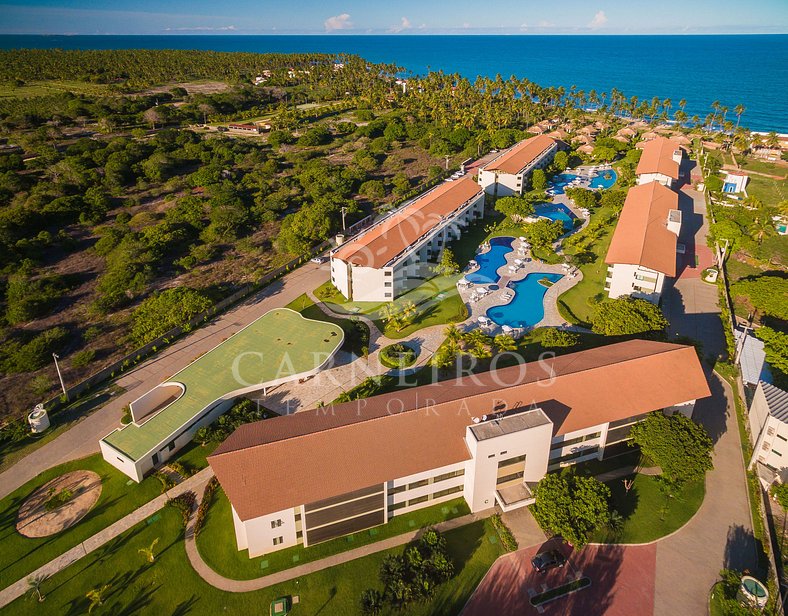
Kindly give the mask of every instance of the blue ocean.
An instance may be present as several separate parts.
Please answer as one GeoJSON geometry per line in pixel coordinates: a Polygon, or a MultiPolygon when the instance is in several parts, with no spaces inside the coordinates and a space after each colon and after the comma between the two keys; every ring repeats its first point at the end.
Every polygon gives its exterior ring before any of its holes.
{"type": "Polygon", "coordinates": [[[173,35],[167,36],[56,36],[0,35],[0,48],[59,48],[70,49],[165,48],[257,52],[313,52],[357,54],[371,61],[395,64],[417,74],[424,74],[428,69],[460,74],[471,79],[479,75],[527,78],[544,86],[575,86],[586,91],[608,92],[614,87],[630,97],[672,99],[674,111],[680,99],[687,99],[686,113],[704,118],[714,100],[729,108],[728,119],[735,120],[732,109],[739,103],[747,107],[740,123],[752,130],[788,133],[788,35],[529,36],[453,36],[346,36],[342,35],[310,36],[173,35]]]}

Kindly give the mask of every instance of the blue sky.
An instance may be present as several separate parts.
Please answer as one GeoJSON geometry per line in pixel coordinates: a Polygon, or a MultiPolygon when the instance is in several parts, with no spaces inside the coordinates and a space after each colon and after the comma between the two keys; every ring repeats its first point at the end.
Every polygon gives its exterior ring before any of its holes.
{"type": "Polygon", "coordinates": [[[788,0],[448,0],[444,2],[407,0],[382,3],[371,0],[312,0],[287,2],[263,0],[34,0],[27,2],[0,0],[0,33],[84,34],[401,34],[467,33],[472,34],[562,34],[713,33],[788,33],[788,0]]]}

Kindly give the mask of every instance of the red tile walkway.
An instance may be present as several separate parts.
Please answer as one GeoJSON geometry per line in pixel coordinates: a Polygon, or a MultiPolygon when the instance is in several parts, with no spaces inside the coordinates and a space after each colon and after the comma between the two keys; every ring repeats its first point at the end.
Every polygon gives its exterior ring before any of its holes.
{"type": "MultiPolygon", "coordinates": [[[[570,555],[570,563],[562,569],[557,569],[544,574],[535,573],[529,561],[542,546],[533,546],[502,557],[496,561],[467,604],[462,616],[514,615],[523,616],[542,614],[557,616],[571,614],[617,616],[652,616],[654,607],[654,585],[656,561],[656,544],[637,546],[588,546],[578,554],[570,555]],[[529,590],[538,593],[574,579],[580,573],[591,580],[591,586],[544,605],[540,611],[529,603],[529,590]]],[[[563,547],[562,551],[569,555],[569,547],[563,547]]]]}

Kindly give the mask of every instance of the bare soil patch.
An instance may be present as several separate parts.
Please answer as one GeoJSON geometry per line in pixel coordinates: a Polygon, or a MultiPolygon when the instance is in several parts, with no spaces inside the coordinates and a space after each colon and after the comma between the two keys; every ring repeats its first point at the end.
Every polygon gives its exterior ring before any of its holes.
{"type": "Polygon", "coordinates": [[[19,533],[27,537],[36,538],[54,535],[72,526],[88,513],[98,500],[102,489],[101,478],[96,472],[82,470],[66,473],[48,482],[32,493],[19,509],[16,528],[19,533]],[[58,494],[62,494],[65,489],[73,495],[67,501],[51,510],[47,510],[47,502],[58,494]]]}

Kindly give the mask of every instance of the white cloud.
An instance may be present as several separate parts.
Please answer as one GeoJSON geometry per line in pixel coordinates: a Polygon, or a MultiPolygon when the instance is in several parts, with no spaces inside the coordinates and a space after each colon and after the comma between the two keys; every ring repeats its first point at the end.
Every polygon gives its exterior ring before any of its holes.
{"type": "Polygon", "coordinates": [[[549,21],[545,20],[541,20],[537,24],[539,28],[548,28],[553,27],[556,25],[555,24],[549,21]]]}
{"type": "Polygon", "coordinates": [[[340,30],[344,30],[353,28],[353,24],[350,20],[350,14],[344,13],[339,15],[333,16],[325,20],[324,25],[326,31],[328,32],[340,30]]]}
{"type": "Polygon", "coordinates": [[[596,13],[591,21],[587,26],[592,29],[597,29],[603,26],[608,22],[608,18],[603,10],[601,10],[596,13]]]}
{"type": "Polygon", "coordinates": [[[392,26],[389,31],[393,33],[398,33],[412,28],[412,25],[410,21],[407,17],[402,17],[399,25],[392,26]]]}

